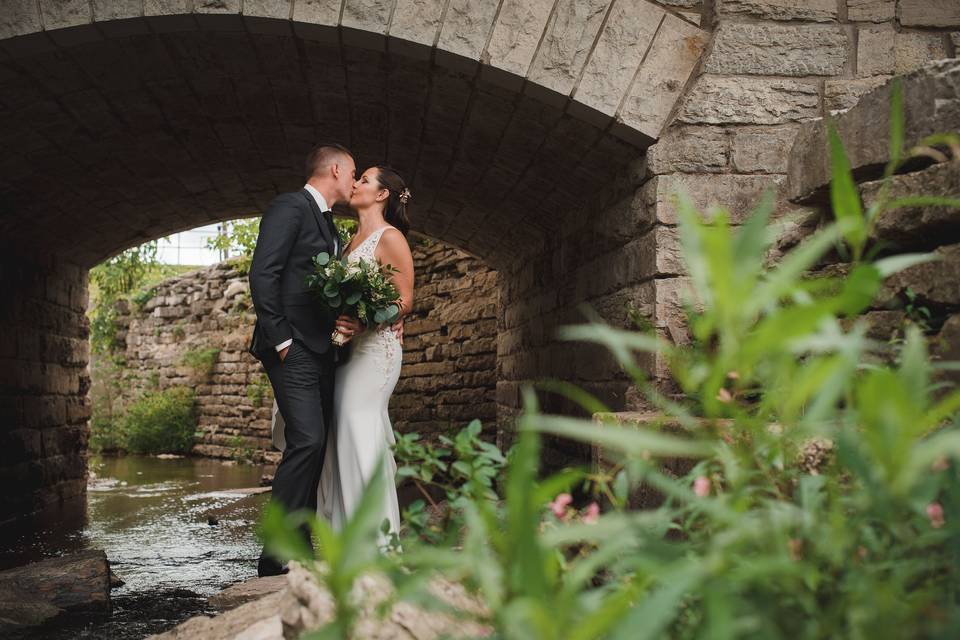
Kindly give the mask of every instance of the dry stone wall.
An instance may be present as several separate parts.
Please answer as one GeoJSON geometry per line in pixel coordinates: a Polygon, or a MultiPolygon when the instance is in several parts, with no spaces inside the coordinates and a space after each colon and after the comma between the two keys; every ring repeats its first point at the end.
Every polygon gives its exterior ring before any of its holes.
{"type": "MultiPolygon", "coordinates": [[[[270,444],[272,392],[261,366],[246,350],[254,320],[246,277],[237,272],[229,261],[162,282],[141,309],[130,303],[122,304],[119,337],[125,347],[127,399],[149,389],[183,385],[196,389],[201,437],[193,453],[205,456],[275,462],[279,457],[270,444]],[[214,349],[212,370],[186,365],[187,353],[198,353],[214,349]]],[[[424,239],[413,242],[417,282],[415,308],[405,324],[404,366],[389,409],[396,428],[402,432],[416,430],[430,437],[455,430],[473,418],[483,419],[493,429],[495,422],[495,379],[497,294],[497,274],[472,257],[449,246],[424,239]]]]}
{"type": "Polygon", "coordinates": [[[0,480],[5,488],[0,497],[0,526],[16,517],[50,507],[71,506],[86,494],[86,423],[89,417],[87,361],[88,356],[87,323],[85,315],[87,292],[86,272],[74,265],[57,261],[34,262],[7,256],[0,262],[0,480]]]}

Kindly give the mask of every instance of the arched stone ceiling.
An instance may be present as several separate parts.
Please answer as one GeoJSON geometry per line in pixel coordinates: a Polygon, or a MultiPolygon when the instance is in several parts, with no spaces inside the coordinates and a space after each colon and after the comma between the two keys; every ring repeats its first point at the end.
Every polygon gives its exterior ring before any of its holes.
{"type": "Polygon", "coordinates": [[[483,2],[452,0],[5,0],[0,18],[0,245],[60,254],[85,267],[134,244],[199,224],[261,212],[276,193],[301,187],[303,155],[317,140],[340,140],[353,150],[361,166],[385,160],[413,182],[415,230],[465,248],[496,266],[518,259],[555,229],[561,216],[577,208],[659,135],[702,52],[706,37],[697,27],[645,0],[508,0],[483,2]]]}

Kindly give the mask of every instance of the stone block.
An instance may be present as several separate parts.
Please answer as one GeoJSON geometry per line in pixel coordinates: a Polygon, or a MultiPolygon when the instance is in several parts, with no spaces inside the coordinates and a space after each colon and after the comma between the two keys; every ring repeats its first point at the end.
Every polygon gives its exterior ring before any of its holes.
{"type": "Polygon", "coordinates": [[[929,27],[960,27],[960,4],[955,0],[901,0],[898,4],[898,16],[900,23],[904,26],[929,27]]]}
{"type": "Polygon", "coordinates": [[[896,32],[892,26],[862,28],[859,33],[857,59],[857,75],[864,76],[902,74],[916,70],[927,62],[947,57],[942,35],[933,33],[907,32],[896,32]]]}
{"type": "Polygon", "coordinates": [[[46,30],[51,30],[88,24],[92,22],[91,6],[89,0],[40,0],[39,4],[43,19],[43,23],[46,30]]]}
{"type": "Polygon", "coordinates": [[[329,26],[338,26],[340,17],[341,0],[295,0],[294,6],[293,20],[299,22],[329,26]]]}
{"type": "Polygon", "coordinates": [[[845,30],[838,26],[754,24],[723,22],[715,33],[711,52],[705,63],[705,69],[707,73],[800,76],[820,75],[825,76],[839,75],[843,71],[847,58],[848,37],[845,30]]]}
{"type": "Polygon", "coordinates": [[[439,32],[445,2],[441,0],[398,0],[390,28],[390,35],[427,46],[433,46],[439,32]]]}
{"type": "Polygon", "coordinates": [[[907,289],[913,290],[921,304],[949,307],[955,307],[960,297],[960,243],[937,248],[935,252],[940,260],[911,267],[892,276],[885,281],[883,291],[878,297],[877,303],[881,306],[895,296],[903,295],[907,289]]]}
{"type": "Polygon", "coordinates": [[[722,171],[727,167],[730,150],[729,136],[724,128],[709,126],[693,126],[677,125],[667,129],[655,145],[648,148],[646,168],[648,173],[656,175],[675,172],[696,173],[714,173],[722,171]]]}
{"type": "Polygon", "coordinates": [[[241,0],[194,0],[194,12],[201,14],[240,14],[241,0]]]}
{"type": "Polygon", "coordinates": [[[825,85],[824,103],[828,111],[834,114],[838,112],[845,111],[855,106],[861,97],[867,93],[885,84],[892,76],[879,75],[866,78],[833,80],[826,80],[825,85]]]}
{"type": "Polygon", "coordinates": [[[290,16],[290,7],[292,0],[244,0],[243,7],[243,14],[246,16],[272,18],[283,20],[288,20],[290,16]]]}
{"type": "MultiPolygon", "coordinates": [[[[925,137],[954,128],[960,119],[960,60],[953,59],[930,64],[923,69],[902,78],[905,147],[909,148],[925,137]]],[[[857,105],[836,119],[836,126],[854,172],[860,175],[876,175],[887,162],[890,113],[891,86],[887,84],[863,96],[857,105]]],[[[802,126],[791,150],[788,196],[796,202],[810,202],[823,196],[823,192],[830,179],[830,169],[826,122],[814,122],[802,126]]]]}
{"type": "Polygon", "coordinates": [[[587,63],[583,76],[575,90],[575,99],[602,114],[613,117],[653,38],[664,14],[663,10],[643,0],[631,0],[614,3],[594,49],[587,63]]]}
{"type": "Polygon", "coordinates": [[[596,38],[611,0],[559,0],[547,25],[542,43],[530,69],[529,80],[565,96],[571,93],[579,77],[596,38]]]}
{"type": "Polygon", "coordinates": [[[93,0],[92,4],[93,10],[93,18],[96,22],[138,17],[142,16],[142,0],[93,0]]]}
{"type": "Polygon", "coordinates": [[[751,77],[728,77],[705,74],[700,77],[685,99],[676,120],[692,124],[779,124],[817,118],[820,114],[820,97],[817,85],[808,81],[751,77]]]}
{"type": "Polygon", "coordinates": [[[495,0],[449,0],[438,44],[439,49],[473,60],[479,60],[486,44],[499,3],[495,0]]]}
{"type": "Polygon", "coordinates": [[[521,77],[525,77],[538,47],[555,0],[503,0],[486,51],[489,57],[489,63],[497,68],[521,77]]]}
{"type": "Polygon", "coordinates": [[[700,58],[708,40],[707,33],[668,13],[664,18],[618,115],[618,120],[626,125],[630,131],[637,131],[653,139],[658,138],[700,58]]]}
{"type": "Polygon", "coordinates": [[[873,22],[877,23],[891,21],[895,18],[896,8],[896,0],[847,0],[848,19],[852,21],[867,22],[873,22]]]}
{"type": "MultiPolygon", "coordinates": [[[[889,210],[881,214],[875,221],[873,232],[874,239],[890,243],[902,250],[922,250],[931,248],[946,239],[957,237],[957,231],[960,227],[960,209],[950,207],[916,206],[889,210]]],[[[908,196],[924,195],[960,198],[960,166],[949,162],[935,165],[922,171],[895,176],[892,180],[887,196],[890,200],[908,196]]],[[[872,206],[878,197],[882,181],[864,183],[860,188],[865,206],[872,206]]]]}
{"type": "Polygon", "coordinates": [[[678,193],[686,193],[696,208],[702,213],[715,206],[723,207],[729,211],[733,224],[739,224],[747,217],[768,189],[779,191],[784,181],[784,175],[739,175],[723,174],[713,175],[673,174],[654,177],[644,187],[646,210],[651,217],[650,223],[656,222],[661,224],[676,225],[678,221],[675,199],[678,193]]]}
{"type": "Polygon", "coordinates": [[[822,22],[832,22],[838,19],[838,9],[836,0],[806,0],[799,2],[792,0],[716,0],[716,11],[719,16],[727,16],[744,15],[767,20],[776,20],[780,21],[799,20],[822,22]]]}
{"type": "Polygon", "coordinates": [[[387,29],[394,4],[394,0],[344,0],[341,19],[341,25],[355,29],[359,31],[377,34],[385,34],[387,29]]]}
{"type": "Polygon", "coordinates": [[[4,39],[41,31],[42,27],[38,3],[34,0],[8,0],[4,5],[4,9],[0,14],[0,39],[4,39]]]}
{"type": "Polygon", "coordinates": [[[754,128],[737,128],[732,131],[731,156],[731,166],[737,173],[762,173],[785,174],[788,168],[788,157],[785,151],[791,147],[797,130],[796,125],[784,125],[776,127],[754,128]]]}

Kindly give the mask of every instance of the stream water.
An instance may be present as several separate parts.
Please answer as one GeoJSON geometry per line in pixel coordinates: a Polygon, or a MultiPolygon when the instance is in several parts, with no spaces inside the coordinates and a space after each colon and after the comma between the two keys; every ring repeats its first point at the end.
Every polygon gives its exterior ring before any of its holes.
{"type": "Polygon", "coordinates": [[[83,549],[103,549],[113,569],[126,583],[112,591],[113,611],[109,616],[58,620],[56,624],[29,630],[18,636],[24,640],[86,638],[135,639],[166,630],[191,616],[209,612],[205,598],[227,586],[255,576],[259,547],[254,534],[255,522],[269,494],[249,494],[238,490],[258,487],[262,467],[205,459],[128,456],[119,458],[92,458],[86,510],[66,520],[61,517],[5,540],[0,548],[0,569],[83,549]]]}

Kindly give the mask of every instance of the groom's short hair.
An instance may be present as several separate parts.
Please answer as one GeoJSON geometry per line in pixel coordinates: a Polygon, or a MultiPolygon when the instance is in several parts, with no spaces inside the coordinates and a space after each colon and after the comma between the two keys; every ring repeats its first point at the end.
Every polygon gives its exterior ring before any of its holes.
{"type": "Polygon", "coordinates": [[[347,148],[340,144],[336,143],[322,143],[313,147],[307,156],[305,167],[306,179],[308,179],[341,160],[346,156],[352,159],[353,155],[347,148]]]}

